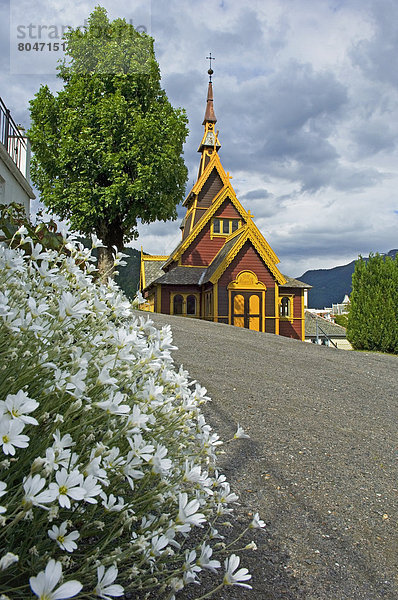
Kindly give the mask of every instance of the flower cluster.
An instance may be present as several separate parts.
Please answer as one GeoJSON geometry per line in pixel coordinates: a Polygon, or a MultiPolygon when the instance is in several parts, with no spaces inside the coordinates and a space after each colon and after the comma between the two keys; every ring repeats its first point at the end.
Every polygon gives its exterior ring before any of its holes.
{"type": "MultiPolygon", "coordinates": [[[[250,577],[246,569],[236,570],[240,560],[234,554],[220,563],[215,554],[224,550],[215,526],[218,517],[228,514],[237,498],[216,466],[216,449],[221,442],[205,421],[200,407],[207,399],[205,388],[190,380],[184,369],[175,370],[170,352],[173,348],[170,328],[156,329],[148,318],[137,317],[130,304],[111,280],[106,285],[93,282],[94,261],[88,251],[69,237],[61,249],[46,249],[30,240],[25,229],[19,229],[20,248],[0,244],[0,520],[0,597],[18,600],[36,596],[41,599],[64,598],[114,598],[130,591],[136,596],[155,589],[157,598],[171,598],[189,583],[198,583],[202,571],[220,572],[221,585],[244,585],[250,577]],[[191,537],[193,528],[202,535],[191,537]]],[[[263,526],[257,514],[254,527],[263,526]]]]}

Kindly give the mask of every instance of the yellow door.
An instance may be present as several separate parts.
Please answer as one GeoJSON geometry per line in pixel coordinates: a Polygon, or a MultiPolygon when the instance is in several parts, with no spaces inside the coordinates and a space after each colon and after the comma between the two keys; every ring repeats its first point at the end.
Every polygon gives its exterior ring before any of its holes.
{"type": "Polygon", "coordinates": [[[261,319],[262,303],[260,293],[257,292],[253,293],[244,291],[246,292],[232,293],[232,324],[239,327],[243,327],[258,331],[261,331],[261,319]]]}
{"type": "Polygon", "coordinates": [[[249,298],[249,329],[260,331],[260,297],[256,294],[252,294],[249,298]]]}
{"type": "Polygon", "coordinates": [[[234,296],[233,307],[233,325],[240,327],[245,327],[244,318],[245,297],[242,294],[238,294],[234,296]]]}

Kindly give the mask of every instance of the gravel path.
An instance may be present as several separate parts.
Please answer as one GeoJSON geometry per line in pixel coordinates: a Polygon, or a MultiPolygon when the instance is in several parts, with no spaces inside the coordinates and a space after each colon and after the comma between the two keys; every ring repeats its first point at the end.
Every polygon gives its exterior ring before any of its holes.
{"type": "Polygon", "coordinates": [[[266,531],[259,531],[255,539],[259,549],[242,555],[242,562],[253,574],[253,592],[234,587],[219,594],[218,599],[250,599],[398,600],[398,468],[397,441],[398,385],[398,357],[338,350],[228,326],[164,315],[153,314],[155,325],[171,324],[174,342],[179,348],[173,354],[177,365],[182,363],[191,376],[207,388],[212,400],[204,409],[208,421],[224,440],[232,438],[238,421],[250,435],[250,440],[242,439],[225,446],[222,467],[241,503],[236,512],[236,530],[241,530],[251,511],[258,511],[267,524],[266,531]]]}

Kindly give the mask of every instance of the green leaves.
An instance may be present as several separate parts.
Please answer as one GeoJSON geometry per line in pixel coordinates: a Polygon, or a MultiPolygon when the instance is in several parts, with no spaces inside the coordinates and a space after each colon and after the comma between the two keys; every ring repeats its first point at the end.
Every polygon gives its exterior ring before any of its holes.
{"type": "Polygon", "coordinates": [[[352,280],[352,294],[350,298],[350,309],[348,321],[347,337],[355,349],[364,350],[372,350],[398,354],[398,259],[371,254],[366,262],[361,256],[356,264],[352,280]]]}
{"type": "Polygon", "coordinates": [[[160,71],[154,55],[152,38],[136,30],[122,18],[109,23],[105,9],[97,7],[91,15],[84,31],[72,30],[66,34],[68,59],[59,67],[59,76],[64,82],[64,88],[54,96],[46,86],[42,87],[31,102],[32,125],[29,134],[34,154],[32,165],[32,178],[49,210],[64,219],[69,219],[72,228],[86,235],[96,233],[109,246],[120,245],[136,236],[138,218],[148,223],[158,219],[167,220],[176,216],[176,206],[184,197],[187,170],[182,159],[182,149],[187,133],[187,119],[184,111],[172,107],[160,85],[160,71]]]}

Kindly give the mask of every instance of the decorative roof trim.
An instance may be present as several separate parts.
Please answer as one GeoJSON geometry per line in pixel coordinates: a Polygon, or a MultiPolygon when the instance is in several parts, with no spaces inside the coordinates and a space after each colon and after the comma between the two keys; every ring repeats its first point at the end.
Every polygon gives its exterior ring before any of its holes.
{"type": "Polygon", "coordinates": [[[251,241],[256,250],[275,278],[280,285],[283,285],[286,281],[282,274],[281,274],[272,260],[268,252],[265,252],[262,244],[260,245],[257,237],[248,223],[246,226],[246,232],[237,241],[228,254],[225,259],[217,269],[210,279],[211,283],[215,284],[239,252],[247,240],[251,241]]]}
{"type": "Polygon", "coordinates": [[[230,184],[229,179],[221,163],[219,155],[214,151],[209,162],[202,174],[198,180],[192,188],[191,193],[199,194],[212,171],[214,167],[215,167],[224,185],[225,186],[230,184]]]}
{"type": "Polygon", "coordinates": [[[178,259],[187,249],[204,227],[210,220],[214,214],[220,207],[226,198],[229,197],[231,201],[242,217],[246,222],[247,218],[247,213],[240,203],[236,196],[232,186],[228,183],[227,187],[222,188],[216,197],[211,207],[209,207],[196,224],[195,227],[188,236],[175,250],[168,258],[165,264],[166,267],[171,262],[178,259]]]}

